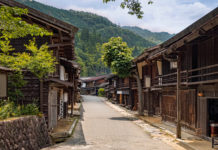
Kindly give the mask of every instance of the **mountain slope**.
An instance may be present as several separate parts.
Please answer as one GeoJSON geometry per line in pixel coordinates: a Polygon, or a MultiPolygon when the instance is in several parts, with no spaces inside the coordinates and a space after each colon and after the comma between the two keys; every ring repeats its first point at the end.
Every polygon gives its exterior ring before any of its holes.
{"type": "Polygon", "coordinates": [[[137,34],[128,30],[122,28],[113,23],[106,18],[98,15],[86,12],[80,11],[68,10],[60,9],[46,5],[43,4],[35,1],[25,0],[15,0],[22,3],[26,5],[56,18],[62,20],[71,24],[79,28],[80,30],[87,29],[91,31],[95,30],[95,32],[100,33],[103,39],[102,43],[103,42],[107,42],[110,37],[119,36],[121,36],[125,42],[127,42],[130,47],[136,46],[147,47],[154,46],[153,42],[148,41],[137,34]],[[139,43],[140,44],[135,44],[135,43],[139,43]]]}
{"type": "Polygon", "coordinates": [[[174,36],[174,34],[170,34],[166,32],[152,32],[148,30],[144,29],[142,29],[138,27],[123,26],[122,28],[126,29],[135,33],[139,35],[145,39],[156,44],[159,44],[167,40],[173,36],[174,36]]]}

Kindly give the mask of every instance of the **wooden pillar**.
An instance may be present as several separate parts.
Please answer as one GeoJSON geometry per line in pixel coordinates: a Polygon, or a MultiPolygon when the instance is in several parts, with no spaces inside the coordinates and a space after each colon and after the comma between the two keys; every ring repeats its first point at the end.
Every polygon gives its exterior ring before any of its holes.
{"type": "Polygon", "coordinates": [[[162,103],[163,105],[162,100],[162,93],[159,93],[159,100],[160,110],[160,114],[162,117],[162,103]]]}
{"type": "Polygon", "coordinates": [[[177,108],[177,128],[176,137],[180,139],[181,139],[181,107],[180,92],[181,76],[180,71],[181,73],[181,59],[179,55],[177,57],[177,85],[176,92],[177,108]]]}
{"type": "Polygon", "coordinates": [[[153,107],[152,109],[153,106],[152,101],[150,88],[148,88],[147,91],[147,97],[146,95],[147,101],[147,106],[148,116],[152,116],[153,114],[153,107]]]}

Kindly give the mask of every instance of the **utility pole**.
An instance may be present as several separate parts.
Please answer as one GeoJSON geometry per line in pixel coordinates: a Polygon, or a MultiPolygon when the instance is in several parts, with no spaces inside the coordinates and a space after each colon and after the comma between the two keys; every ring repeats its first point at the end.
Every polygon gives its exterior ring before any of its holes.
{"type": "Polygon", "coordinates": [[[177,57],[177,86],[176,90],[177,89],[176,93],[177,107],[177,128],[176,137],[180,139],[181,139],[181,106],[180,93],[181,77],[181,73],[180,75],[181,69],[181,59],[179,54],[177,57]]]}

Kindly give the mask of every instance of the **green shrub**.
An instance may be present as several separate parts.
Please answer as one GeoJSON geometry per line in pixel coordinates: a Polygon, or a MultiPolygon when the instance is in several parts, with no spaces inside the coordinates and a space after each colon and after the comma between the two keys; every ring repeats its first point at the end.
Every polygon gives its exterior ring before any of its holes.
{"type": "Polygon", "coordinates": [[[40,113],[37,105],[35,104],[27,104],[25,107],[24,105],[21,111],[21,114],[24,115],[38,115],[40,113]]]}
{"type": "Polygon", "coordinates": [[[16,117],[24,115],[38,115],[40,114],[39,109],[37,105],[33,103],[34,104],[20,105],[16,106],[13,102],[6,100],[8,101],[2,101],[0,104],[0,120],[5,119],[12,117],[16,117]]]}
{"type": "Polygon", "coordinates": [[[100,88],[98,91],[98,96],[105,96],[105,92],[104,88],[100,88]]]}
{"type": "Polygon", "coordinates": [[[13,116],[14,115],[14,111],[13,113],[14,110],[14,106],[15,107],[13,102],[7,102],[9,103],[5,102],[3,102],[1,103],[0,112],[0,119],[5,119],[13,116]]]}

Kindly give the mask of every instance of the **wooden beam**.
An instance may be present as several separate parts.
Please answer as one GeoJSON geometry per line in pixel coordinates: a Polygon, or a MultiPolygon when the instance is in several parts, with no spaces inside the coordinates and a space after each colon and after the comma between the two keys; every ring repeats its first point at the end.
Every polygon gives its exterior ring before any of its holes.
{"type": "Polygon", "coordinates": [[[50,47],[48,48],[58,47],[71,46],[73,46],[73,43],[69,42],[70,43],[61,43],[55,44],[51,44],[47,45],[50,47]]]}
{"type": "Polygon", "coordinates": [[[182,47],[185,43],[190,42],[195,39],[201,36],[204,36],[203,32],[204,33],[205,33],[209,30],[216,26],[218,23],[218,16],[215,17],[206,23],[204,24],[200,27],[194,30],[189,34],[177,41],[169,47],[167,48],[167,52],[166,52],[167,54],[171,53],[176,50],[178,50],[178,48],[182,47]]]}
{"type": "Polygon", "coordinates": [[[180,139],[181,139],[181,103],[180,94],[181,78],[181,73],[180,75],[181,67],[181,59],[180,55],[176,56],[178,57],[177,64],[177,84],[176,93],[177,107],[176,105],[177,109],[177,120],[176,133],[176,137],[180,139]]]}

